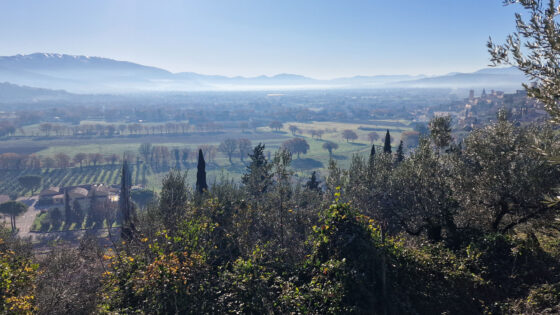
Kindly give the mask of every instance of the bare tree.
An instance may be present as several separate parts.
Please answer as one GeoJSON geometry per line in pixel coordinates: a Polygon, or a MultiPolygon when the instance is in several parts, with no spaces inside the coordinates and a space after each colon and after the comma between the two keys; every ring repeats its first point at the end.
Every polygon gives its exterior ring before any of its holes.
{"type": "Polygon", "coordinates": [[[73,159],[74,163],[76,163],[80,165],[80,169],[82,169],[83,162],[87,160],[87,155],[84,153],[78,153],[74,155],[73,159]]]}
{"type": "Polygon", "coordinates": [[[66,168],[70,166],[70,158],[67,154],[63,153],[57,153],[54,158],[56,162],[57,167],[62,168],[66,168]]]}
{"type": "Polygon", "coordinates": [[[378,140],[380,137],[378,133],[376,132],[371,132],[367,134],[367,137],[370,142],[370,144],[373,144],[373,142],[378,140]]]}
{"type": "Polygon", "coordinates": [[[293,136],[295,136],[298,131],[300,130],[297,126],[293,125],[291,125],[290,124],[289,129],[293,136]]]}
{"type": "Polygon", "coordinates": [[[232,157],[237,150],[238,145],[237,140],[231,138],[227,138],[229,139],[226,139],[219,145],[218,150],[228,156],[228,157],[230,164],[233,164],[232,159],[232,157]]]}
{"type": "Polygon", "coordinates": [[[238,144],[238,149],[239,155],[241,162],[244,162],[244,158],[252,151],[252,144],[250,140],[245,138],[242,138],[237,140],[238,144]]]}

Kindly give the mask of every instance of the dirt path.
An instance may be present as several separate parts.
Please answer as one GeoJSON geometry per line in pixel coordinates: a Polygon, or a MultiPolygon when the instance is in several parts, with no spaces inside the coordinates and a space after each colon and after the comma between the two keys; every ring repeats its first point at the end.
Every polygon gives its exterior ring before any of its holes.
{"type": "Polygon", "coordinates": [[[18,229],[18,235],[22,238],[26,238],[31,236],[30,230],[34,221],[36,216],[40,212],[34,207],[38,200],[38,196],[34,196],[29,198],[23,197],[18,198],[17,200],[27,205],[28,207],[27,211],[22,214],[16,218],[16,226],[18,229]]]}

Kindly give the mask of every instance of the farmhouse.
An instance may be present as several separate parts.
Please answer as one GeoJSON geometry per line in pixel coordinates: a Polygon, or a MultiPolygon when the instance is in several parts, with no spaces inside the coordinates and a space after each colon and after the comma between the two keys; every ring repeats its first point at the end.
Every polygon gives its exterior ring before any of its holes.
{"type": "Polygon", "coordinates": [[[56,205],[63,204],[64,200],[64,196],[61,191],[59,187],[53,187],[55,186],[45,189],[39,193],[39,198],[38,205],[56,205]]]}
{"type": "Polygon", "coordinates": [[[39,196],[39,206],[44,206],[48,207],[62,205],[65,203],[65,193],[67,192],[69,200],[72,205],[77,201],[84,210],[90,207],[92,201],[105,201],[114,202],[118,201],[119,188],[98,184],[96,185],[84,185],[59,188],[61,187],[51,187],[42,191],[39,196]]]}

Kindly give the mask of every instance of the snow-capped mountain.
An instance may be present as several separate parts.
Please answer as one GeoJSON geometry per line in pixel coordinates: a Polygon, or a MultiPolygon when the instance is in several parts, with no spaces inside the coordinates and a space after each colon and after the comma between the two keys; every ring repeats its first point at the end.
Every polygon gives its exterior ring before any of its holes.
{"type": "Polygon", "coordinates": [[[517,70],[511,68],[485,69],[472,73],[454,73],[436,77],[399,75],[358,76],[328,80],[320,80],[294,74],[280,74],[273,76],[243,77],[229,77],[217,75],[207,75],[190,72],[174,73],[159,68],[105,58],[46,53],[36,53],[32,54],[0,57],[0,82],[9,82],[15,84],[41,88],[61,90],[77,93],[105,93],[163,91],[237,90],[353,88],[431,87],[455,87],[468,88],[473,87],[502,88],[506,87],[519,88],[523,77],[517,70]]]}

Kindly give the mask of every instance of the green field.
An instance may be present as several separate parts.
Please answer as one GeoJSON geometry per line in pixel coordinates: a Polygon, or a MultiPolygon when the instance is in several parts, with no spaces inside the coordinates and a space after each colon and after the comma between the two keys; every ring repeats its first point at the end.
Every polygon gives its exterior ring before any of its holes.
{"type": "MultiPolygon", "coordinates": [[[[375,123],[357,124],[336,122],[286,123],[281,131],[273,131],[266,127],[260,128],[255,132],[242,133],[238,130],[207,135],[151,136],[103,138],[70,139],[50,139],[34,141],[45,148],[35,153],[41,157],[52,156],[58,153],[65,153],[72,156],[79,152],[86,153],[100,153],[106,156],[113,154],[121,156],[126,152],[137,153],[140,145],[147,142],[160,146],[166,146],[170,149],[188,147],[193,151],[203,144],[218,146],[221,141],[228,137],[237,138],[246,137],[251,139],[253,146],[260,142],[264,143],[271,156],[281,146],[282,142],[293,137],[288,128],[291,124],[296,126],[302,131],[295,136],[303,138],[308,142],[310,148],[307,154],[302,154],[299,160],[294,154],[292,165],[295,172],[302,181],[313,171],[323,171],[328,166],[329,156],[327,151],[321,148],[325,141],[336,142],[340,147],[333,152],[333,158],[343,167],[347,167],[353,154],[369,155],[370,143],[366,135],[372,131],[362,129],[375,129],[380,137],[374,144],[382,146],[386,129],[391,130],[394,148],[399,142],[402,130],[411,130],[403,121],[375,121],[375,123]],[[347,129],[352,130],[359,136],[357,140],[346,142],[341,135],[342,131],[347,129]],[[309,130],[325,130],[325,132],[320,139],[310,137],[309,130]]],[[[18,170],[1,170],[0,194],[31,195],[30,191],[23,189],[17,182],[17,178],[26,174],[37,174],[43,177],[43,185],[37,191],[52,186],[67,186],[96,183],[119,184],[119,166],[103,164],[95,166],[85,166],[81,169],[77,165],[64,169],[18,170]]],[[[207,174],[209,184],[224,178],[238,180],[245,169],[245,164],[236,156],[231,165],[224,154],[218,152],[213,160],[207,162],[207,174]]],[[[147,189],[159,190],[161,181],[174,162],[169,162],[169,167],[156,169],[144,164],[137,166],[133,160],[131,164],[134,185],[144,185],[147,189]]],[[[181,164],[181,170],[188,171],[188,182],[194,186],[196,174],[195,156],[185,165],[181,164]]],[[[247,157],[245,163],[249,162],[247,157]]]]}

